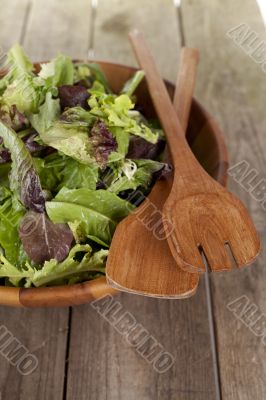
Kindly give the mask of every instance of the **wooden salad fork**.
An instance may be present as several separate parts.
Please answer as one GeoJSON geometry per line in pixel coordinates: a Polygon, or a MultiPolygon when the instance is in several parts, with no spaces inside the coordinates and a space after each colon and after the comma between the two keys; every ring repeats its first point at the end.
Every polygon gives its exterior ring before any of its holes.
{"type": "Polygon", "coordinates": [[[177,262],[184,270],[192,272],[206,272],[205,261],[211,271],[222,271],[232,269],[236,264],[239,268],[252,263],[258,254],[260,245],[259,238],[251,218],[242,202],[213,179],[208,174],[200,165],[193,154],[186,140],[181,124],[172,104],[164,84],[146,44],[142,33],[134,30],[130,35],[131,42],[140,66],[144,70],[151,97],[162,126],[164,130],[174,167],[174,180],[171,190],[163,208],[163,219],[165,230],[169,233],[167,239],[172,253],[177,262]]]}
{"type": "MultiPolygon", "coordinates": [[[[173,174],[169,175],[157,181],[148,197],[135,212],[119,223],[113,238],[107,262],[106,274],[108,283],[112,286],[121,290],[154,297],[175,298],[184,298],[193,295],[198,287],[199,275],[186,272],[176,265],[169,248],[164,232],[161,211],[171,189],[173,174]]],[[[186,131],[188,122],[195,82],[196,71],[199,55],[196,49],[183,48],[181,51],[180,64],[174,99],[174,105],[179,115],[184,132],[186,131]]]]}

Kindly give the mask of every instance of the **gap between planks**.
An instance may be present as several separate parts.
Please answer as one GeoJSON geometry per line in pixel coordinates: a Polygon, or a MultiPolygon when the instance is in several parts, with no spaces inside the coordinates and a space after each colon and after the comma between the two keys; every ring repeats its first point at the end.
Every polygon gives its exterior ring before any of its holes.
{"type": "Polygon", "coordinates": [[[21,30],[20,39],[19,41],[23,47],[26,32],[29,19],[30,13],[31,13],[32,5],[32,0],[29,0],[27,5],[26,12],[24,17],[22,26],[21,30]]]}
{"type": "Polygon", "coordinates": [[[94,58],[95,51],[94,50],[94,41],[95,25],[95,21],[97,12],[98,4],[98,0],[90,0],[90,7],[91,23],[89,37],[89,42],[87,55],[89,60],[92,58],[94,58]]]}

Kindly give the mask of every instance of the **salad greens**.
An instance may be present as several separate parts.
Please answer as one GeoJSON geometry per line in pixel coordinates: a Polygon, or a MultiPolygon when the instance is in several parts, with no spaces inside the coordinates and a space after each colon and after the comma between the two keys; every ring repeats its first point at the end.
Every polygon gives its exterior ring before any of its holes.
{"type": "MultiPolygon", "coordinates": [[[[134,209],[133,205],[106,190],[97,190],[93,191],[84,188],[72,190],[63,187],[51,202],[46,202],[46,210],[49,217],[54,223],[66,223],[79,221],[79,235],[74,227],[75,236],[81,239],[85,238],[89,238],[99,243],[104,243],[107,248],[110,244],[113,233],[118,222],[125,217],[134,209]]],[[[73,229],[73,225],[69,226],[73,229]]]]}
{"type": "Polygon", "coordinates": [[[10,175],[10,188],[13,192],[15,197],[16,195],[25,207],[42,213],[44,210],[45,199],[41,187],[39,178],[35,170],[32,158],[25,145],[16,132],[9,128],[3,123],[0,120],[0,134],[5,146],[11,153],[12,165],[10,175]]]}
{"type": "Polygon", "coordinates": [[[0,81],[0,279],[3,284],[10,286],[36,287],[46,285],[70,284],[96,278],[105,273],[105,265],[113,235],[118,223],[134,210],[150,189],[155,177],[168,166],[159,161],[165,144],[163,133],[142,115],[135,105],[137,100],[135,92],[145,74],[139,70],[123,87],[120,93],[113,93],[99,65],[94,63],[73,63],[69,57],[61,54],[35,71],[35,67],[18,44],[9,51],[7,59],[7,73],[0,81]]]}
{"type": "MultiPolygon", "coordinates": [[[[18,230],[21,219],[25,213],[24,211],[13,206],[12,201],[11,192],[9,192],[8,197],[3,200],[0,209],[0,244],[1,248],[5,250],[5,255],[13,264],[18,265],[20,257],[20,249],[21,245],[18,230]]],[[[5,190],[8,191],[8,189],[5,190]]]]}

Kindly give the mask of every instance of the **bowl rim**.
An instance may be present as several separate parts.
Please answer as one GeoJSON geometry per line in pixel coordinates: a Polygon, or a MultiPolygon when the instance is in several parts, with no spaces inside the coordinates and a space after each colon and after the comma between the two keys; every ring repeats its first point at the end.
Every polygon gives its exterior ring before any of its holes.
{"type": "MultiPolygon", "coordinates": [[[[0,286],[0,305],[23,308],[52,307],[66,307],[83,304],[104,296],[118,293],[119,291],[107,284],[106,277],[104,276],[92,280],[72,285],[64,285],[47,287],[29,288],[0,286]]],[[[210,125],[210,128],[213,132],[220,157],[217,172],[217,181],[225,186],[227,182],[228,154],[223,133],[213,118],[200,103],[193,96],[193,104],[198,108],[210,125]]],[[[73,62],[78,63],[78,62],[87,63],[92,62],[102,65],[119,67],[130,70],[132,74],[138,70],[138,68],[121,63],[117,63],[104,60],[81,60],[73,59],[73,62]]],[[[170,86],[174,87],[174,84],[165,78],[165,83],[170,86]]],[[[43,63],[47,63],[49,61],[34,62],[35,67],[43,63]]]]}

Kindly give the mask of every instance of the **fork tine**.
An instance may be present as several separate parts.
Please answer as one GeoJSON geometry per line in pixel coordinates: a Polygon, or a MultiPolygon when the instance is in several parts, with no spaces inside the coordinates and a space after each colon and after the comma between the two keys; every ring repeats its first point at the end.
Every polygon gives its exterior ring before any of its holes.
{"type": "Polygon", "coordinates": [[[225,244],[223,243],[213,236],[211,240],[209,236],[208,240],[209,239],[202,247],[202,249],[207,260],[208,261],[208,265],[211,271],[215,272],[216,271],[227,271],[233,269],[234,267],[227,251],[226,252],[225,244]]]}
{"type": "Polygon", "coordinates": [[[169,237],[168,235],[168,244],[173,255],[177,263],[180,267],[186,271],[193,273],[198,272],[205,272],[205,266],[199,251],[198,250],[197,246],[193,244],[191,245],[189,257],[188,256],[188,251],[186,251],[186,256],[183,255],[182,248],[179,247],[182,245],[182,241],[177,237],[174,230],[169,237]]]}
{"type": "Polygon", "coordinates": [[[232,251],[233,254],[238,268],[241,268],[252,263],[254,261],[258,254],[260,249],[259,242],[259,241],[254,240],[253,244],[250,240],[245,240],[245,234],[244,234],[240,237],[239,238],[239,242],[236,237],[236,236],[231,239],[230,244],[232,251]]]}

